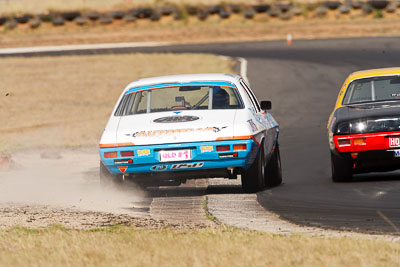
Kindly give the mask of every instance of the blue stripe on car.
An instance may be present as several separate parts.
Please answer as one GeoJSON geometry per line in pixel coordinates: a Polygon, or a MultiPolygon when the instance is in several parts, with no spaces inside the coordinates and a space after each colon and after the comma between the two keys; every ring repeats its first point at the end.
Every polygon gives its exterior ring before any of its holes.
{"type": "Polygon", "coordinates": [[[228,82],[189,82],[185,83],[167,83],[150,85],[134,87],[126,91],[125,95],[135,92],[140,91],[153,89],[169,87],[186,86],[224,86],[236,88],[237,87],[233,84],[228,82]]]}

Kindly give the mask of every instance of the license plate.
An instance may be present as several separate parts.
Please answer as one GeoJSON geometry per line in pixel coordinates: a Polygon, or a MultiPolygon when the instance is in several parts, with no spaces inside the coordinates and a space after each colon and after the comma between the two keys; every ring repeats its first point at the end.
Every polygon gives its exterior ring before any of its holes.
{"type": "Polygon", "coordinates": [[[392,150],[393,152],[393,156],[396,157],[400,157],[400,149],[395,149],[397,150],[392,150]]]}
{"type": "Polygon", "coordinates": [[[400,147],[400,137],[389,137],[389,147],[400,147]]]}
{"type": "Polygon", "coordinates": [[[185,149],[187,150],[175,150],[159,151],[159,156],[160,162],[180,161],[190,160],[192,159],[191,150],[189,149],[185,149]]]}

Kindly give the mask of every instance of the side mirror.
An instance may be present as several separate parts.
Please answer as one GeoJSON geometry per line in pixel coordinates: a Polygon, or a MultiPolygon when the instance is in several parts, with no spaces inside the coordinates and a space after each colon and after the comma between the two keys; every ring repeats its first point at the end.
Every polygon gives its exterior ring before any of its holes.
{"type": "Polygon", "coordinates": [[[261,109],[264,110],[271,110],[272,106],[272,105],[271,101],[261,101],[261,109]]]}

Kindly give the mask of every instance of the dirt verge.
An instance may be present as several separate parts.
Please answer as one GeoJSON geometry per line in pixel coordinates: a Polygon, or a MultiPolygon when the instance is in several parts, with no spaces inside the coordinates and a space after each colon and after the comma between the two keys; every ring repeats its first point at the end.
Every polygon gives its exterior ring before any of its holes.
{"type": "Polygon", "coordinates": [[[0,36],[0,48],[35,46],[78,44],[113,43],[126,42],[151,42],[190,43],[229,42],[272,40],[284,40],[288,33],[292,35],[295,44],[296,39],[334,38],[343,37],[390,36],[396,36],[400,34],[400,19],[396,16],[379,19],[370,18],[316,19],[312,20],[294,19],[290,21],[282,21],[275,19],[246,20],[239,16],[224,21],[218,18],[211,18],[206,22],[199,21],[195,18],[191,18],[186,22],[174,21],[170,18],[166,18],[157,23],[145,20],[130,24],[118,21],[109,25],[99,25],[95,27],[87,26],[81,27],[71,23],[61,28],[56,28],[49,25],[43,25],[40,29],[34,30],[24,26],[12,31],[3,32],[0,36]]]}

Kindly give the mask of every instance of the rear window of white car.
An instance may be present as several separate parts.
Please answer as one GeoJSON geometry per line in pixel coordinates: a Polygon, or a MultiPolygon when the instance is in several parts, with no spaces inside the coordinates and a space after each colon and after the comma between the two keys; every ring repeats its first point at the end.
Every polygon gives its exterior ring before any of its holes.
{"type": "Polygon", "coordinates": [[[173,111],[182,110],[194,110],[217,109],[241,109],[243,106],[240,96],[235,86],[228,83],[205,84],[195,83],[190,83],[186,84],[170,84],[156,85],[145,87],[134,88],[127,91],[120,103],[115,114],[117,116],[173,111]]]}

